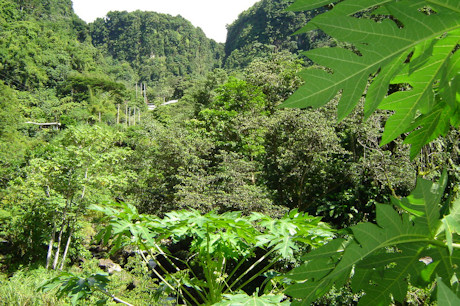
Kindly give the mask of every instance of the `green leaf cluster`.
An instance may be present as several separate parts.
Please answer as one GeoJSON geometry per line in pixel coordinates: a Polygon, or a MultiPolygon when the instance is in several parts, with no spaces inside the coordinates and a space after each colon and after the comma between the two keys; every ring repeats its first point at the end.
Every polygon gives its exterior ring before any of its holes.
{"type": "MultiPolygon", "coordinates": [[[[319,246],[332,237],[331,229],[315,217],[294,211],[278,221],[259,213],[254,213],[249,216],[243,216],[241,212],[213,213],[202,214],[195,210],[169,212],[162,218],[138,214],[134,206],[124,203],[111,206],[92,206],[92,209],[104,213],[109,218],[109,224],[95,238],[106,243],[112,241],[112,252],[129,245],[135,245],[141,252],[147,252],[168,278],[164,278],[154,269],[155,276],[172,289],[167,280],[170,279],[176,289],[174,291],[195,302],[195,298],[189,292],[190,288],[194,288],[202,302],[219,302],[222,298],[222,294],[239,290],[269,269],[280,260],[292,261],[300,248],[319,246]],[[171,254],[164,242],[177,243],[189,239],[191,241],[186,258],[180,259],[171,254]],[[174,273],[165,269],[157,257],[165,258],[174,269],[174,273]],[[250,258],[254,258],[250,267],[244,267],[250,258]],[[187,269],[179,269],[180,264],[186,265],[187,269]],[[263,250],[263,255],[257,255],[257,250],[263,250]],[[196,266],[200,267],[201,272],[196,271],[196,266]],[[202,273],[202,278],[198,277],[202,273]]],[[[141,255],[147,263],[147,258],[141,255]]]]}
{"type": "MultiPolygon", "coordinates": [[[[460,23],[460,8],[457,2],[448,0],[438,1],[423,0],[411,1],[389,1],[370,0],[366,1],[344,1],[336,5],[333,9],[315,17],[298,32],[304,32],[319,28],[339,41],[350,45],[346,48],[337,47],[311,50],[303,53],[319,66],[305,70],[302,75],[307,83],[284,103],[284,107],[320,107],[339,94],[338,118],[342,119],[351,112],[358,103],[365,91],[364,117],[368,117],[378,108],[395,112],[387,121],[381,144],[387,144],[403,133],[410,133],[405,142],[412,145],[411,154],[412,159],[417,155],[421,147],[440,135],[445,135],[449,126],[458,127],[460,120],[458,86],[459,59],[458,47],[460,23]],[[402,84],[408,87],[406,91],[387,92],[389,84],[402,84]]],[[[294,10],[312,9],[329,3],[327,1],[317,1],[299,0],[290,8],[294,10]]]]}
{"type": "MultiPolygon", "coordinates": [[[[446,175],[437,183],[419,179],[415,190],[408,197],[401,199],[394,198],[392,203],[402,211],[397,210],[390,205],[378,204],[376,223],[363,223],[350,227],[351,239],[335,239],[329,243],[307,254],[302,258],[306,263],[288,273],[289,278],[298,282],[287,289],[285,293],[303,301],[294,303],[307,305],[323,295],[333,286],[342,287],[351,277],[351,285],[354,293],[364,291],[364,295],[358,302],[363,305],[387,305],[394,301],[402,302],[406,295],[409,282],[414,285],[425,286],[435,280],[437,276],[451,281],[451,286],[458,295],[458,282],[455,277],[459,274],[460,258],[458,246],[459,236],[457,231],[449,231],[450,239],[446,239],[444,223],[446,219],[454,219],[460,203],[459,199],[452,203],[447,214],[443,216],[440,203],[446,184],[446,175]]],[[[459,224],[458,218],[453,223],[456,228],[459,224]]]]}
{"type": "Polygon", "coordinates": [[[268,294],[260,296],[254,295],[250,296],[245,293],[240,293],[236,294],[226,294],[224,300],[213,305],[222,306],[229,306],[233,305],[244,306],[254,306],[275,305],[290,305],[289,301],[282,301],[286,298],[282,295],[276,295],[268,294]]]}
{"type": "MultiPolygon", "coordinates": [[[[98,273],[85,277],[80,277],[68,272],[61,272],[59,275],[43,283],[39,288],[40,291],[46,292],[57,289],[56,296],[60,299],[65,296],[69,297],[72,305],[77,305],[80,300],[85,300],[92,295],[93,291],[97,290],[102,292],[106,292],[106,287],[109,281],[107,274],[98,273]]],[[[106,298],[97,302],[97,305],[102,305],[106,303],[106,298]]]]}
{"type": "Polygon", "coordinates": [[[222,51],[222,46],[214,41],[207,38],[201,29],[193,27],[191,23],[180,16],[175,17],[154,12],[144,12],[140,11],[130,12],[116,12],[109,12],[104,19],[100,18],[90,24],[90,32],[93,44],[119,61],[127,61],[137,72],[141,80],[158,82],[172,76],[203,75],[219,64],[222,51]]]}

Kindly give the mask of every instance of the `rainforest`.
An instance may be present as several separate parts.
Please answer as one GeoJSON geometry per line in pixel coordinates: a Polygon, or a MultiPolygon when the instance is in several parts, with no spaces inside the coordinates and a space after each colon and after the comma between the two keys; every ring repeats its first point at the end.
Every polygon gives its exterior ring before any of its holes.
{"type": "Polygon", "coordinates": [[[456,0],[260,0],[229,25],[226,43],[215,42],[183,17],[144,11],[114,11],[88,24],[74,13],[71,0],[0,0],[0,305],[460,305],[460,291],[460,3],[456,0]]]}

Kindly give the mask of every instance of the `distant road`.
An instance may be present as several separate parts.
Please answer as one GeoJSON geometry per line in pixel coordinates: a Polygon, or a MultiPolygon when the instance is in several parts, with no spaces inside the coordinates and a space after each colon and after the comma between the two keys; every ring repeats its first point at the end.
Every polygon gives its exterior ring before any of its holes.
{"type": "MultiPolygon", "coordinates": [[[[165,102],[159,105],[160,106],[166,105],[173,104],[178,102],[178,100],[172,100],[165,102]]],[[[157,106],[153,104],[147,104],[148,106],[148,110],[154,110],[157,106]]]]}

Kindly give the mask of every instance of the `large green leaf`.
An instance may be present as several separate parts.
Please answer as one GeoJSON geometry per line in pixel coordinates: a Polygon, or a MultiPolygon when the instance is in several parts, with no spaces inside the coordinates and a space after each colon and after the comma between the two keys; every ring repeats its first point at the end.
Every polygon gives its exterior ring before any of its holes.
{"type": "Polygon", "coordinates": [[[419,224],[423,222],[426,227],[431,234],[431,237],[434,237],[440,225],[440,202],[447,183],[447,173],[443,171],[443,175],[438,183],[433,183],[425,179],[418,178],[415,190],[406,198],[400,199],[392,198],[392,203],[397,206],[398,206],[416,216],[421,218],[417,220],[419,224]]]}
{"type": "MultiPolygon", "coordinates": [[[[304,53],[320,67],[306,69],[302,75],[306,82],[281,107],[320,107],[336,96],[340,99],[338,107],[338,118],[342,119],[353,110],[366,90],[365,114],[366,118],[378,107],[396,112],[387,122],[382,143],[387,143],[401,134],[415,130],[407,141],[413,146],[411,156],[415,156],[423,145],[446,132],[449,125],[458,126],[460,122],[459,104],[460,100],[457,83],[459,69],[457,48],[460,25],[460,13],[458,2],[450,0],[406,0],[402,1],[388,0],[347,0],[339,3],[331,10],[315,17],[299,33],[319,28],[339,41],[353,45],[350,49],[334,48],[316,49],[304,53]],[[384,100],[390,83],[401,82],[412,87],[409,91],[395,92],[384,100]],[[377,21],[373,20],[372,13],[379,15],[377,21]],[[391,81],[398,73],[400,76],[391,81]]],[[[295,10],[304,9],[311,9],[316,5],[325,5],[323,1],[298,0],[290,7],[295,10]]]]}
{"type": "MultiPolygon", "coordinates": [[[[401,214],[390,205],[377,204],[376,224],[368,222],[359,224],[350,228],[354,238],[346,243],[343,239],[337,239],[315,250],[303,258],[304,264],[288,273],[286,277],[298,282],[286,289],[286,293],[296,299],[302,299],[293,304],[307,305],[323,295],[334,285],[338,287],[343,285],[354,271],[351,284],[354,292],[364,291],[365,295],[360,300],[360,305],[388,305],[392,298],[398,301],[403,301],[407,293],[408,279],[414,284],[426,285],[437,275],[447,279],[460,272],[460,259],[458,249],[449,252],[448,247],[437,234],[442,226],[440,212],[441,208],[440,201],[446,185],[446,177],[445,173],[440,182],[436,183],[421,179],[418,180],[416,189],[406,198],[399,200],[394,199],[394,204],[408,211],[401,214]]],[[[450,217],[456,219],[457,210],[452,208],[450,217]]]]}
{"type": "MultiPolygon", "coordinates": [[[[387,121],[382,139],[382,144],[385,144],[393,140],[412,126],[412,122],[419,111],[423,114],[430,114],[434,113],[438,115],[442,114],[443,108],[433,111],[435,100],[435,93],[433,90],[434,83],[441,78],[440,74],[444,72],[449,63],[453,51],[460,40],[460,31],[453,31],[445,37],[436,41],[434,45],[424,46],[432,52],[431,56],[415,71],[411,73],[409,64],[405,65],[403,72],[392,80],[392,83],[396,83],[409,84],[412,89],[391,94],[383,100],[379,107],[383,109],[396,111],[394,115],[390,117],[387,121]]],[[[429,118],[428,124],[435,122],[438,124],[434,125],[427,131],[425,131],[417,138],[419,142],[412,142],[413,146],[419,150],[423,145],[447,130],[446,126],[440,129],[440,133],[436,133],[434,137],[432,137],[439,123],[439,118],[429,118]]],[[[447,113],[447,118],[452,114],[447,113]]],[[[447,120],[447,128],[450,121],[447,120]]],[[[421,124],[419,122],[415,128],[421,124]]]]}
{"type": "Polygon", "coordinates": [[[451,255],[453,251],[453,245],[454,235],[460,235],[460,197],[452,203],[452,207],[450,209],[450,213],[442,219],[442,225],[439,229],[438,233],[445,232],[446,241],[451,255]]]}
{"type": "Polygon", "coordinates": [[[257,296],[257,294],[250,296],[244,293],[238,293],[236,294],[225,294],[225,299],[218,303],[214,304],[220,306],[255,306],[278,305],[289,305],[289,301],[285,301],[281,302],[286,298],[282,295],[275,295],[269,294],[267,295],[257,296]]]}
{"type": "Polygon", "coordinates": [[[460,305],[460,299],[459,297],[455,295],[455,293],[451,291],[447,285],[445,285],[441,278],[438,278],[437,281],[438,290],[437,295],[438,305],[449,306],[451,306],[460,305]]]}

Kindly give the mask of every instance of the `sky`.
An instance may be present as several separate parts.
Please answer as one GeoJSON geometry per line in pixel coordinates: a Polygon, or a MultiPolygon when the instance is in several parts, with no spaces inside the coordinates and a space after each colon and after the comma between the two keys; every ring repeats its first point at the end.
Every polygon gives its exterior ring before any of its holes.
{"type": "Polygon", "coordinates": [[[208,38],[212,38],[218,42],[225,42],[226,38],[226,25],[231,23],[236,20],[239,14],[260,0],[73,0],[73,7],[75,12],[80,18],[89,23],[100,17],[104,17],[110,11],[133,11],[137,10],[150,11],[169,14],[173,16],[180,15],[191,22],[194,26],[199,27],[203,30],[208,38]]]}

